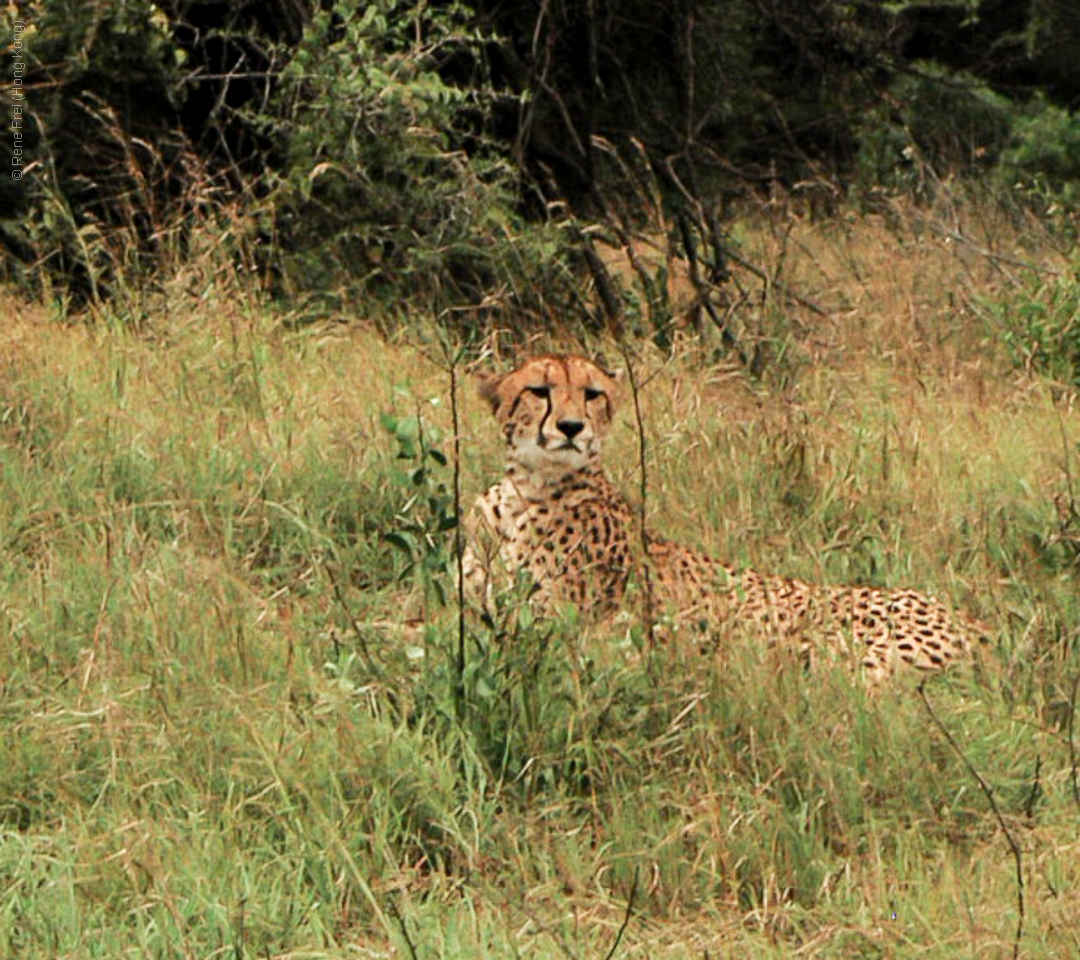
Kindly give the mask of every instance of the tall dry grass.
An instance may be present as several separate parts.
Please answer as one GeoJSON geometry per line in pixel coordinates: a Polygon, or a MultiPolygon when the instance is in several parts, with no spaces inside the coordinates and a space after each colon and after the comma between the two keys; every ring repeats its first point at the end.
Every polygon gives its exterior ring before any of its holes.
{"type": "MultiPolygon", "coordinates": [[[[450,452],[453,427],[437,335],[420,330],[411,344],[380,338],[372,317],[295,329],[208,259],[187,268],[206,282],[177,284],[136,329],[102,313],[93,324],[57,324],[49,310],[10,301],[0,344],[0,577],[0,698],[5,762],[0,769],[0,949],[5,956],[609,956],[746,957],[1067,956],[1080,951],[1073,890],[1077,885],[1075,703],[1080,615],[1073,519],[1079,429],[1073,391],[1013,361],[993,307],[1031,294],[1030,267],[1066,269],[1057,252],[1030,228],[978,211],[944,235],[910,216],[817,222],[780,215],[733,231],[740,253],[771,280],[740,275],[745,297],[730,315],[732,334],[762,361],[751,378],[706,334],[673,324],[662,351],[646,337],[599,345],[634,362],[646,432],[646,511],[653,527],[754,567],[825,581],[916,585],[969,609],[993,628],[991,679],[958,676],[929,686],[929,703],[956,747],[910,691],[869,700],[848,670],[827,667],[810,678],[768,651],[737,643],[715,659],[672,645],[647,650],[632,619],[614,637],[578,621],[537,623],[523,605],[491,625],[469,618],[465,677],[457,677],[454,611],[441,603],[450,575],[449,472],[430,451],[450,452]],[[782,293],[786,289],[827,308],[823,316],[782,293]],[[464,679],[468,710],[455,709],[456,684],[464,679]],[[991,787],[1000,820],[968,765],[991,787]],[[1020,852],[1019,884],[1005,831],[1020,852]]],[[[480,402],[462,392],[466,497],[499,473],[500,441],[480,402]]],[[[636,433],[628,403],[609,449],[610,472],[629,494],[640,489],[636,433]]],[[[564,335],[537,339],[534,348],[582,348],[564,335]]]]}

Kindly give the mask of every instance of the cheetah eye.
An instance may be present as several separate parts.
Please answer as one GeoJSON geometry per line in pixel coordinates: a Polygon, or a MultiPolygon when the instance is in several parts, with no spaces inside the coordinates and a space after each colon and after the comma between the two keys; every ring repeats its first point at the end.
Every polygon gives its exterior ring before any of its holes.
{"type": "Polygon", "coordinates": [[[547,398],[550,396],[551,390],[550,386],[544,385],[542,386],[531,386],[526,388],[529,393],[541,398],[547,398]]]}
{"type": "Polygon", "coordinates": [[[594,388],[585,388],[584,395],[586,402],[589,402],[600,398],[604,396],[604,391],[594,388]]]}

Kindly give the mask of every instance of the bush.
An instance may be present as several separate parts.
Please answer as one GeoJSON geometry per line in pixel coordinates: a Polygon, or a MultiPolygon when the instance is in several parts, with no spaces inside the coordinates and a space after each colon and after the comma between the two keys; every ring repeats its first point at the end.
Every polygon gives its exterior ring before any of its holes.
{"type": "Polygon", "coordinates": [[[1059,209],[1076,210],[1080,203],[1080,118],[1048,102],[1041,95],[1028,104],[1014,122],[1010,141],[1001,158],[1001,170],[1008,182],[1037,202],[1041,213],[1054,212],[1059,209]]]}
{"type": "Polygon", "coordinates": [[[990,168],[1008,141],[1010,126],[1009,103],[974,78],[948,74],[927,64],[919,71],[897,77],[876,108],[868,112],[858,126],[857,183],[924,192],[928,169],[943,175],[956,172],[967,173],[990,168]]]}
{"type": "MultiPolygon", "coordinates": [[[[184,214],[173,202],[182,191],[184,145],[175,126],[176,108],[172,94],[176,65],[161,18],[151,3],[104,0],[89,4],[42,0],[21,10],[26,99],[24,103],[25,174],[6,204],[11,219],[0,222],[0,243],[14,254],[13,276],[35,286],[44,278],[57,277],[76,299],[106,297],[118,275],[137,273],[164,255],[184,214]]],[[[16,18],[10,6],[3,25],[12,30],[16,18]]]]}
{"type": "Polygon", "coordinates": [[[281,290],[289,295],[337,292],[343,297],[373,294],[387,304],[418,294],[433,294],[444,303],[479,302],[511,259],[519,227],[512,215],[517,176],[510,163],[483,142],[483,129],[495,92],[481,81],[460,89],[443,81],[438,68],[451,56],[479,65],[482,36],[467,27],[467,11],[459,6],[413,8],[406,16],[386,2],[365,5],[349,2],[316,14],[282,76],[278,95],[263,119],[285,160],[275,174],[266,207],[276,236],[270,250],[281,290]]]}
{"type": "Polygon", "coordinates": [[[291,25],[257,22],[240,6],[200,30],[191,26],[186,6],[102,0],[86,5],[44,0],[23,14],[28,81],[34,95],[27,102],[28,174],[9,206],[18,216],[0,224],[0,243],[27,265],[8,274],[40,296],[55,282],[76,305],[126,297],[188,268],[196,249],[229,266],[252,270],[272,293],[305,299],[319,295],[318,307],[376,300],[397,310],[403,301],[425,309],[536,300],[541,289],[561,289],[563,239],[558,229],[527,228],[515,212],[519,184],[515,166],[485,133],[494,101],[517,102],[485,81],[482,48],[488,38],[469,26],[471,12],[458,4],[401,11],[388,2],[369,4],[341,0],[291,25]],[[441,74],[466,72],[455,86],[441,74]]]}
{"type": "Polygon", "coordinates": [[[997,308],[1006,342],[1015,361],[1024,367],[1074,387],[1080,387],[1080,261],[1075,261],[1071,271],[1051,278],[1038,277],[997,308]]]}

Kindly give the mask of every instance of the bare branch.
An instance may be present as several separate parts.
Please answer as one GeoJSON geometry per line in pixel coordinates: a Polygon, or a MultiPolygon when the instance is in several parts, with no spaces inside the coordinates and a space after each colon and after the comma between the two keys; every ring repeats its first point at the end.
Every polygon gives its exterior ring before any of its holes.
{"type": "Polygon", "coordinates": [[[1080,809],[1080,784],[1078,784],[1078,761],[1074,733],[1078,691],[1080,691],[1080,672],[1074,679],[1070,700],[1070,708],[1068,728],[1068,745],[1070,761],[1070,771],[1072,792],[1076,805],[1080,809]]]}
{"type": "Polygon", "coordinates": [[[342,609],[358,641],[360,651],[369,669],[376,673],[377,668],[368,648],[366,640],[360,627],[347,603],[338,581],[329,563],[324,560],[322,565],[332,586],[335,597],[342,609]]]}
{"type": "Polygon", "coordinates": [[[924,680],[918,686],[917,691],[932,721],[940,729],[947,741],[976,781],[987,799],[993,813],[1006,838],[1014,859],[1017,889],[1017,900],[1018,918],[1013,947],[1013,959],[1018,960],[1025,919],[1025,889],[1023,875],[1022,854],[1020,848],[1008,827],[994,797],[993,790],[979,773],[960,747],[949,731],[935,713],[926,694],[924,680]]]}
{"type": "Polygon", "coordinates": [[[619,347],[622,354],[633,401],[638,442],[639,494],[639,518],[638,529],[640,541],[641,562],[640,566],[643,590],[643,617],[647,648],[652,649],[655,642],[655,623],[652,567],[650,559],[648,535],[646,530],[648,483],[646,450],[647,444],[643,416],[640,404],[640,385],[626,341],[620,340],[619,347]]]}
{"type": "Polygon", "coordinates": [[[463,353],[459,350],[449,361],[450,401],[452,425],[453,473],[452,485],[453,507],[456,520],[454,531],[454,560],[456,568],[457,642],[455,697],[459,720],[463,718],[465,707],[464,679],[465,667],[466,624],[465,619],[464,546],[461,486],[461,440],[460,417],[458,405],[458,367],[463,353]]]}
{"type": "Polygon", "coordinates": [[[387,900],[389,911],[399,925],[402,936],[405,941],[411,960],[418,960],[418,954],[415,945],[410,937],[404,920],[394,900],[391,898],[387,900]]]}
{"type": "Polygon", "coordinates": [[[639,873],[638,867],[635,869],[634,875],[623,921],[617,933],[614,942],[603,960],[613,960],[616,951],[627,928],[632,915],[634,903],[638,887],[639,873]]]}

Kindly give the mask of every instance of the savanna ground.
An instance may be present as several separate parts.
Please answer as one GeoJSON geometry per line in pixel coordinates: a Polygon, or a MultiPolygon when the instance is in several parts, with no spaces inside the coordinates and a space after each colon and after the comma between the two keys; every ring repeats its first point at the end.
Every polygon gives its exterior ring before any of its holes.
{"type": "MultiPolygon", "coordinates": [[[[1074,261],[1032,224],[973,210],[954,222],[971,243],[913,219],[760,220],[733,229],[741,254],[827,309],[824,317],[742,277],[748,296],[729,317],[742,343],[762,345],[761,376],[753,380],[716,349],[715,333],[678,332],[665,352],[641,338],[585,344],[635,368],[646,439],[646,508],[653,527],[757,568],[814,580],[919,586],[965,608],[992,627],[987,668],[868,698],[848,670],[825,664],[808,677],[793,659],[733,637],[715,657],[673,642],[649,650],[632,610],[618,632],[533,621],[526,607],[504,609],[497,624],[466,618],[464,700],[457,692],[457,619],[453,603],[453,428],[446,354],[435,331],[386,338],[360,303],[349,322],[291,328],[233,275],[193,261],[135,330],[104,316],[73,324],[8,297],[0,343],[0,624],[0,956],[33,958],[658,957],[1063,957],[1080,955],[1080,803],[1073,731],[1080,631],[1080,414],[1072,387],[1040,360],[1040,323],[1077,289],[1074,261]]],[[[461,479],[465,503],[500,472],[500,440],[459,367],[461,479]]],[[[640,497],[640,461],[632,402],[626,402],[607,460],[621,488],[640,497]]],[[[540,336],[534,348],[582,348],[568,337],[540,336]]]]}

